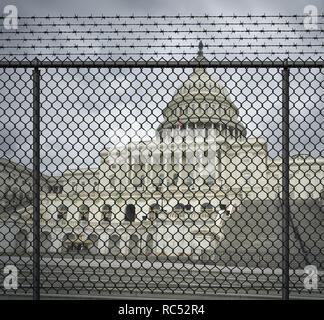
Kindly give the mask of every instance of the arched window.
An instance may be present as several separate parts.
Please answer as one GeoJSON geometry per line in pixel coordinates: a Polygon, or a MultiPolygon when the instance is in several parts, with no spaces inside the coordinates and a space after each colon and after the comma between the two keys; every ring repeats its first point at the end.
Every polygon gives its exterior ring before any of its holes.
{"type": "Polygon", "coordinates": [[[126,206],[125,215],[125,221],[127,221],[131,222],[135,221],[135,215],[136,217],[135,209],[135,205],[131,204],[129,204],[126,206]]]}
{"type": "Polygon", "coordinates": [[[112,207],[109,205],[105,204],[104,206],[103,204],[102,211],[104,221],[111,221],[112,217],[112,207]]]}
{"type": "Polygon", "coordinates": [[[155,204],[150,207],[151,211],[155,213],[156,214],[160,213],[162,210],[161,206],[159,204],[155,204]]]}
{"type": "Polygon", "coordinates": [[[184,205],[180,203],[176,205],[174,209],[174,212],[178,214],[182,213],[184,210],[184,205]]]}
{"type": "Polygon", "coordinates": [[[58,185],[54,185],[56,186],[53,186],[53,192],[56,193],[61,193],[62,191],[62,186],[58,185]]]}
{"type": "Polygon", "coordinates": [[[162,209],[160,205],[156,203],[156,204],[151,205],[149,209],[149,212],[148,216],[149,220],[154,220],[162,211],[162,209]]]}
{"type": "Polygon", "coordinates": [[[210,214],[214,212],[214,207],[209,203],[204,203],[203,205],[202,203],[201,210],[203,214],[204,212],[210,214]]]}
{"type": "Polygon", "coordinates": [[[88,221],[89,215],[89,207],[86,205],[81,205],[79,209],[80,215],[80,220],[83,221],[88,221]]]}
{"type": "Polygon", "coordinates": [[[66,215],[68,210],[67,206],[66,206],[63,204],[61,204],[58,208],[58,213],[57,218],[60,219],[66,218],[66,215]]]}
{"type": "Polygon", "coordinates": [[[220,206],[220,210],[227,210],[227,206],[226,205],[221,203],[220,206]]]}

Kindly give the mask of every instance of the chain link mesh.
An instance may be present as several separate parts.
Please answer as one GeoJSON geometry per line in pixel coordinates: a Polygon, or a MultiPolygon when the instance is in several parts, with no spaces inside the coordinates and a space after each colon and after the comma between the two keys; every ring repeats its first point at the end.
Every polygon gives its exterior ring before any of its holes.
{"type": "MultiPolygon", "coordinates": [[[[100,295],[182,296],[197,295],[214,296],[218,294],[253,295],[280,295],[288,276],[289,293],[296,296],[323,296],[323,205],[324,201],[323,172],[323,63],[314,50],[311,59],[223,61],[207,58],[201,41],[192,60],[84,60],[34,59],[27,54],[24,60],[1,60],[0,71],[0,174],[0,249],[2,266],[13,265],[18,269],[18,288],[9,290],[0,286],[0,294],[31,294],[39,286],[41,294],[100,295]],[[317,287],[311,290],[305,287],[306,265],[316,269],[317,287]]],[[[2,43],[10,43],[14,38],[9,38],[2,43]]],[[[324,46],[319,40],[315,45],[324,46]]]]}

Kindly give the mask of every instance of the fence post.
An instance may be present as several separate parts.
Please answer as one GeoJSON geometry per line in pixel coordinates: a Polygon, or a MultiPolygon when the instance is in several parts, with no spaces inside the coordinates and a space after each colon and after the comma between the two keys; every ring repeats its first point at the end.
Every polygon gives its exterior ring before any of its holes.
{"type": "Polygon", "coordinates": [[[33,300],[40,300],[40,70],[36,67],[33,71],[33,300]]]}
{"type": "Polygon", "coordinates": [[[282,197],[283,201],[282,203],[283,207],[282,234],[283,249],[282,270],[282,299],[287,300],[289,299],[289,239],[289,217],[290,213],[289,196],[289,149],[289,68],[287,65],[287,59],[285,65],[282,72],[282,105],[282,146],[283,144],[282,153],[282,197]]]}

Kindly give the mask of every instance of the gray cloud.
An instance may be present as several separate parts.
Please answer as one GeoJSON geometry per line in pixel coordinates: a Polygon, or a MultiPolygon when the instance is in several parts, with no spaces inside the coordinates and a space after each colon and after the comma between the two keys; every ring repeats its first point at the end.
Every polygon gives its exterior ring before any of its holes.
{"type": "Polygon", "coordinates": [[[317,6],[319,12],[323,12],[324,6],[323,1],[319,0],[314,0],[310,2],[307,0],[288,1],[276,0],[269,1],[265,0],[246,0],[240,1],[232,0],[220,1],[202,0],[198,1],[194,0],[177,0],[179,1],[167,0],[162,1],[156,0],[94,0],[90,1],[82,0],[68,0],[70,1],[58,0],[54,1],[48,0],[4,0],[2,5],[13,4],[17,6],[20,14],[25,15],[34,15],[61,14],[65,15],[70,14],[80,14],[84,15],[97,14],[112,15],[119,14],[128,15],[133,13],[137,15],[142,14],[195,14],[234,14],[245,14],[249,13],[254,14],[302,14],[305,6],[311,4],[317,6]]]}
{"type": "MultiPolygon", "coordinates": [[[[188,75],[192,70],[158,70],[158,78],[149,70],[140,71],[135,75],[126,70],[113,69],[111,72],[94,70],[63,70],[63,75],[53,70],[43,71],[42,106],[42,155],[43,169],[52,174],[63,170],[72,164],[90,166],[99,163],[98,153],[104,146],[120,142],[125,143],[131,139],[150,138],[154,136],[154,129],[162,121],[161,112],[169,101],[175,89],[188,75]],[[154,83],[158,89],[153,90],[154,83]]],[[[153,14],[157,15],[192,14],[248,14],[302,14],[304,6],[309,5],[308,1],[238,1],[148,1],[50,1],[6,1],[2,4],[16,4],[21,16],[72,15],[108,15],[153,14]]],[[[217,79],[221,79],[229,89],[233,100],[239,108],[242,121],[248,124],[248,133],[256,136],[264,135],[270,144],[270,155],[274,157],[280,155],[281,135],[281,76],[277,70],[255,71],[253,77],[243,70],[219,70],[208,70],[217,79]]],[[[30,163],[31,149],[31,83],[30,70],[25,73],[20,70],[20,74],[0,74],[0,96],[7,97],[0,102],[0,155],[30,163]]],[[[315,78],[305,72],[294,76],[293,87],[296,94],[292,96],[291,123],[292,132],[291,147],[293,151],[311,152],[315,155],[322,155],[324,148],[323,117],[323,90],[320,86],[316,92],[311,92],[310,87],[323,82],[323,73],[318,73],[315,78]]],[[[319,12],[323,12],[324,6],[323,1],[313,1],[319,12]]],[[[63,35],[56,36],[59,43],[66,44],[63,35]]],[[[182,50],[175,50],[175,58],[181,57],[182,50]]],[[[176,36],[171,27],[167,35],[176,36]]],[[[174,45],[180,41],[171,40],[167,44],[174,45]]],[[[210,49],[205,49],[205,54],[210,58],[210,49]]],[[[84,50],[91,56],[93,50],[84,50]]],[[[206,39],[205,44],[214,44],[206,39]]],[[[295,41],[284,41],[285,45],[295,41]]],[[[99,54],[104,52],[100,49],[96,49],[99,54]]],[[[196,54],[197,49],[193,48],[192,53],[196,54]]],[[[26,50],[32,55],[34,50],[26,50]]],[[[77,39],[74,43],[83,43],[77,39]]],[[[196,33],[197,39],[202,34],[196,33]]],[[[163,40],[155,43],[161,45],[163,40]]],[[[53,49],[49,52],[60,52],[53,49]]],[[[41,34],[42,39],[47,37],[41,34]]]]}

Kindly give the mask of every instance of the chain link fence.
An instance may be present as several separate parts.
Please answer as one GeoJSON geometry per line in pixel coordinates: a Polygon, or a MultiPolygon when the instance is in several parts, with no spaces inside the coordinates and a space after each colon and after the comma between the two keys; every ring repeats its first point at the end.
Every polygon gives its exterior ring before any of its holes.
{"type": "MultiPolygon", "coordinates": [[[[225,60],[208,59],[201,40],[193,59],[138,59],[33,59],[4,59],[0,61],[0,156],[0,243],[1,265],[17,267],[18,284],[16,288],[0,286],[0,294],[33,295],[36,299],[43,295],[141,296],[150,297],[237,295],[323,297],[324,229],[323,86],[323,61],[319,59],[225,60]]],[[[0,279],[5,284],[5,272],[0,279]]]]}

